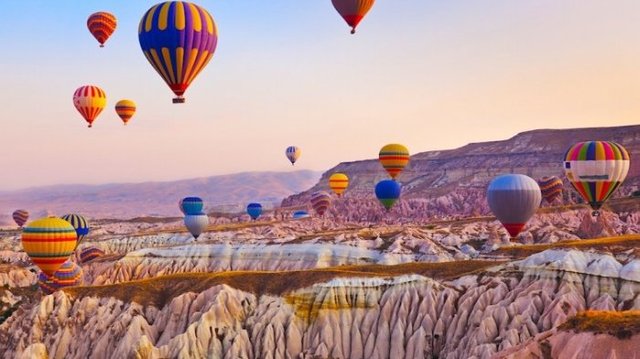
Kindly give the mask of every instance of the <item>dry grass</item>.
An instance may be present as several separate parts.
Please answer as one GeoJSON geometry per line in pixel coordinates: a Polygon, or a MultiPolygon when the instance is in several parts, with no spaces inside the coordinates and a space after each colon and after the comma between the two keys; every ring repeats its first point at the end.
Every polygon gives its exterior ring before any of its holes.
{"type": "Polygon", "coordinates": [[[617,337],[619,339],[627,339],[636,334],[640,333],[640,310],[622,311],[598,311],[591,310],[578,313],[576,316],[570,318],[558,328],[566,331],[571,330],[577,332],[592,332],[597,334],[604,333],[617,337]]]}
{"type": "Polygon", "coordinates": [[[591,239],[567,241],[558,242],[550,244],[546,244],[526,245],[500,248],[492,253],[518,258],[522,258],[550,249],[560,249],[571,248],[580,250],[593,249],[601,251],[618,252],[626,250],[634,250],[640,247],[640,234],[627,235],[612,237],[606,237],[595,239],[591,239]]]}
{"type": "Polygon", "coordinates": [[[325,282],[338,277],[391,277],[406,274],[418,274],[438,279],[452,279],[465,275],[481,271],[489,267],[497,265],[504,262],[471,260],[440,263],[410,263],[390,266],[378,265],[358,265],[294,271],[234,271],[214,273],[184,273],[111,285],[88,287],[76,287],[63,290],[75,297],[95,296],[102,297],[115,297],[126,302],[136,302],[141,304],[162,307],[172,299],[186,292],[201,292],[213,286],[225,284],[237,289],[258,295],[269,294],[281,296],[286,293],[318,283],[325,282]]]}

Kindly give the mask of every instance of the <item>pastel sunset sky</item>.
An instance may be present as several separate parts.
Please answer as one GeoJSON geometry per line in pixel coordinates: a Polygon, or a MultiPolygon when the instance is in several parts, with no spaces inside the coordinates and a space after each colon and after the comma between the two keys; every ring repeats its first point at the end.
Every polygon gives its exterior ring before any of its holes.
{"type": "Polygon", "coordinates": [[[186,104],[172,105],[173,94],[145,59],[138,44],[137,27],[142,14],[158,1],[34,1],[4,1],[0,15],[1,79],[0,142],[4,149],[0,162],[0,190],[55,184],[160,181],[248,171],[307,169],[325,170],[343,161],[375,158],[381,145],[392,142],[404,143],[412,153],[457,147],[470,142],[504,139],[530,129],[626,125],[640,123],[640,0],[476,0],[458,1],[426,0],[378,0],[354,36],[327,0],[196,0],[214,16],[220,36],[216,55],[185,94],[186,104]],[[109,104],[90,130],[72,104],[73,91],[84,84],[96,84],[106,90],[109,104]],[[86,28],[86,16],[98,10],[110,11],[118,17],[118,28],[102,50],[86,28]],[[139,109],[129,126],[123,126],[112,107],[121,98],[135,99],[139,109]],[[302,157],[293,169],[283,154],[289,144],[302,147],[302,157]]]}

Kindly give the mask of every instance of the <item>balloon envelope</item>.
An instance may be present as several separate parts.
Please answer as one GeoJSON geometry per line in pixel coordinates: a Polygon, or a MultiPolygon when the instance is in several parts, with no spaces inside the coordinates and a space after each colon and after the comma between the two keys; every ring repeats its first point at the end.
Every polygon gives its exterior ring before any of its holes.
{"type": "Polygon", "coordinates": [[[334,7],[352,29],[350,33],[354,34],[357,26],[368,12],[374,4],[375,0],[331,0],[334,7]]]}
{"type": "Polygon", "coordinates": [[[23,229],[22,238],[22,246],[33,262],[36,265],[48,276],[52,276],[69,257],[73,252],[76,246],[77,238],[77,234],[74,227],[68,222],[62,219],[54,217],[49,217],[36,220],[23,229]]]}
{"type": "Polygon", "coordinates": [[[301,149],[295,146],[290,146],[286,149],[285,154],[287,158],[288,158],[292,165],[294,165],[296,161],[297,161],[301,154],[301,149]]]}
{"type": "Polygon", "coordinates": [[[112,14],[108,12],[100,11],[102,12],[97,12],[90,15],[87,20],[87,26],[90,32],[96,39],[100,43],[100,47],[104,47],[104,44],[113,33],[117,26],[117,21],[116,17],[112,14]]]}
{"type": "Polygon", "coordinates": [[[89,125],[88,127],[92,127],[92,125],[95,120],[102,111],[106,105],[107,100],[106,97],[106,93],[99,87],[91,85],[80,86],[74,93],[73,102],[75,107],[89,125]]]}
{"type": "Polygon", "coordinates": [[[246,211],[253,220],[257,219],[261,214],[262,212],[262,205],[259,203],[250,203],[247,207],[246,211]]]}
{"type": "Polygon", "coordinates": [[[329,194],[323,191],[315,192],[311,197],[310,201],[311,205],[314,210],[319,216],[323,216],[326,211],[331,203],[331,198],[329,194]]]}
{"type": "Polygon", "coordinates": [[[379,153],[379,160],[383,167],[394,180],[400,173],[405,168],[409,161],[409,152],[407,148],[403,145],[399,144],[390,144],[383,146],[379,153]]]}
{"type": "Polygon", "coordinates": [[[392,180],[381,180],[375,187],[375,192],[376,196],[383,206],[388,210],[392,207],[399,198],[401,193],[401,186],[396,181],[392,180]]]}
{"type": "Polygon", "coordinates": [[[101,257],[105,255],[105,252],[101,249],[95,246],[90,246],[82,249],[80,253],[80,261],[84,264],[94,259],[101,257]]]}
{"type": "Polygon", "coordinates": [[[339,197],[345,191],[348,186],[349,182],[349,179],[347,175],[343,173],[335,173],[330,176],[329,181],[329,186],[339,197]]]}
{"type": "Polygon", "coordinates": [[[541,190],[542,195],[543,199],[550,203],[551,203],[562,195],[563,183],[561,179],[556,176],[548,176],[542,178],[538,180],[538,184],[541,190]]]}
{"type": "Polygon", "coordinates": [[[295,211],[293,214],[293,219],[300,219],[309,217],[309,215],[307,211],[303,211],[301,210],[299,211],[295,211]]]}
{"type": "Polygon", "coordinates": [[[189,231],[196,239],[205,231],[208,226],[209,222],[208,216],[202,212],[198,214],[187,214],[184,218],[184,223],[189,231]]]}
{"type": "Polygon", "coordinates": [[[82,276],[83,272],[81,267],[71,260],[67,260],[53,275],[51,278],[53,283],[53,286],[57,289],[68,287],[77,286],[82,284],[82,276]]]}
{"type": "Polygon", "coordinates": [[[187,215],[191,215],[198,214],[202,213],[204,205],[202,199],[198,197],[184,197],[180,203],[180,208],[183,213],[187,215]]]}
{"type": "Polygon", "coordinates": [[[14,211],[12,215],[13,219],[19,227],[23,227],[23,226],[27,221],[29,217],[29,212],[25,210],[21,209],[17,209],[19,210],[14,211]]]}
{"type": "Polygon", "coordinates": [[[126,125],[135,113],[136,109],[136,105],[135,102],[131,100],[124,99],[117,102],[115,106],[115,110],[117,114],[121,119],[125,125],[126,125]]]}
{"type": "Polygon", "coordinates": [[[576,190],[590,205],[596,212],[623,182],[628,173],[630,165],[630,156],[626,149],[618,143],[606,141],[588,141],[577,143],[570,148],[565,155],[564,164],[565,173],[567,178],[576,190]]]}
{"type": "Polygon", "coordinates": [[[525,225],[539,207],[542,199],[540,188],[536,181],[527,176],[519,174],[508,174],[499,176],[493,179],[490,184],[487,191],[487,198],[490,209],[507,230],[512,238],[521,232],[525,225]]]}
{"type": "Polygon", "coordinates": [[[85,237],[89,232],[89,225],[87,220],[83,216],[76,214],[67,214],[61,217],[61,218],[68,222],[75,228],[77,235],[77,243],[76,248],[80,244],[85,237]]]}
{"type": "Polygon", "coordinates": [[[213,56],[217,45],[218,39],[217,29],[213,18],[206,9],[195,4],[181,1],[168,1],[153,6],[144,14],[139,24],[138,34],[140,46],[147,60],[167,84],[177,97],[172,102],[179,103],[184,102],[183,94],[195,78],[206,66],[213,56]]]}

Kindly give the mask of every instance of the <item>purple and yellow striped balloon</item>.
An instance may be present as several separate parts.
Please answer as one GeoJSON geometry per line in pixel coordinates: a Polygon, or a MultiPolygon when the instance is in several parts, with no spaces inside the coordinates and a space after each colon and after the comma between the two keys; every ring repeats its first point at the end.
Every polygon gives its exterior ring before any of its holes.
{"type": "Polygon", "coordinates": [[[95,246],[88,246],[90,247],[83,248],[80,254],[80,261],[84,264],[94,259],[101,257],[105,255],[105,252],[101,249],[95,246]]]}
{"type": "Polygon", "coordinates": [[[14,211],[12,215],[13,219],[17,225],[21,228],[23,227],[23,226],[27,221],[29,217],[29,212],[25,210],[21,209],[17,209],[19,210],[14,211]]]}
{"type": "Polygon", "coordinates": [[[563,183],[561,179],[556,176],[545,176],[538,180],[538,184],[540,187],[543,199],[550,203],[554,201],[562,195],[563,183]]]}
{"type": "Polygon", "coordinates": [[[81,267],[71,260],[67,260],[54,274],[52,277],[53,284],[56,289],[81,285],[82,283],[82,276],[83,272],[81,267]]]}
{"type": "Polygon", "coordinates": [[[311,205],[314,210],[319,216],[323,216],[329,206],[331,202],[331,198],[329,194],[323,191],[315,192],[310,199],[311,205]]]}
{"type": "Polygon", "coordinates": [[[167,1],[151,7],[143,16],[139,24],[139,43],[146,58],[171,89],[177,97],[173,99],[173,103],[184,103],[183,94],[197,75],[201,72],[214,55],[218,40],[217,29],[213,17],[202,7],[189,2],[177,1],[167,1]]]}

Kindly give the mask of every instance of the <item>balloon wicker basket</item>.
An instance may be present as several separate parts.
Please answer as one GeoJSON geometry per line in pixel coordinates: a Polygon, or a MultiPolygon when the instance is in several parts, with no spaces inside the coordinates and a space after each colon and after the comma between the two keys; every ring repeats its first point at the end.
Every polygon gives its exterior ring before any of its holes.
{"type": "Polygon", "coordinates": [[[174,104],[178,104],[185,103],[185,98],[183,97],[176,97],[172,99],[172,101],[174,104]]]}

